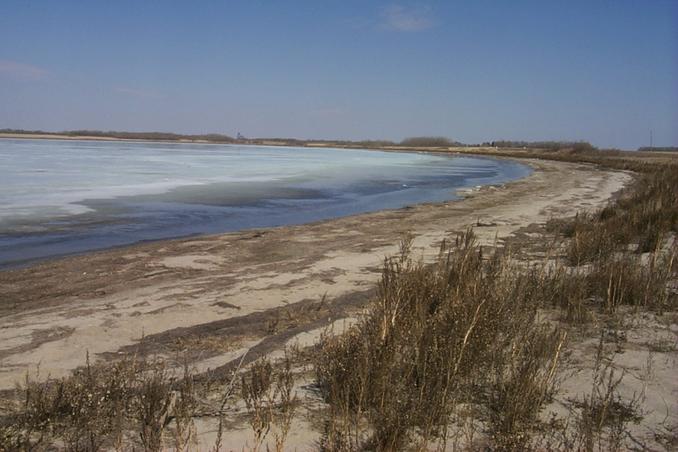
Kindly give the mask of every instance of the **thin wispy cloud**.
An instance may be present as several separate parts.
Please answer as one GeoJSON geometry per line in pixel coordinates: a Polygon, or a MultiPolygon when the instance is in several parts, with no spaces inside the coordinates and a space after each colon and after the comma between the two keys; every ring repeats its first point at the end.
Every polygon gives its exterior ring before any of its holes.
{"type": "Polygon", "coordinates": [[[162,97],[159,93],[153,91],[141,89],[132,88],[128,87],[116,87],[115,90],[117,93],[133,97],[141,98],[154,99],[158,99],[162,97]]]}
{"type": "Polygon", "coordinates": [[[432,28],[435,24],[430,7],[426,6],[407,7],[400,5],[390,5],[382,10],[381,14],[382,24],[383,27],[390,30],[404,32],[414,32],[426,30],[432,28]]]}
{"type": "Polygon", "coordinates": [[[16,61],[0,59],[0,76],[23,81],[35,81],[45,79],[48,75],[48,71],[42,68],[28,64],[22,63],[16,61]]]}

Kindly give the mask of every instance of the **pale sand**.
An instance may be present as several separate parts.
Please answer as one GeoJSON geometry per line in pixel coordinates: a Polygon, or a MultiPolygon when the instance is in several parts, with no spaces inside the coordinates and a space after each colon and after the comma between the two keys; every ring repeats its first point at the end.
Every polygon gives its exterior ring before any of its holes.
{"type": "MultiPolygon", "coordinates": [[[[313,344],[325,325],[333,322],[337,331],[351,323],[351,308],[361,304],[351,297],[374,287],[384,257],[396,253],[399,238],[408,232],[414,235],[415,254],[427,260],[436,255],[441,240],[480,223],[474,230],[484,244],[504,239],[531,225],[601,207],[632,178],[629,173],[601,170],[588,165],[541,161],[528,162],[538,170],[525,179],[500,186],[468,191],[463,200],[371,213],[305,225],[151,243],[52,261],[22,270],[0,272],[0,284],[4,293],[0,308],[0,389],[10,389],[28,371],[40,366],[40,375],[58,377],[83,364],[87,351],[94,360],[106,353],[124,352],[146,335],[153,352],[169,355],[173,341],[200,332],[218,342],[220,330],[213,325],[235,319],[228,346],[194,343],[199,352],[192,355],[192,364],[199,372],[233,362],[244,352],[271,339],[259,330],[264,321],[276,320],[289,309],[326,298],[331,314],[294,325],[289,334],[270,333],[278,341],[264,351],[279,357],[283,346],[290,343],[313,344]],[[333,312],[333,303],[342,299],[348,310],[333,312]],[[261,317],[250,332],[248,320],[261,317]]],[[[649,390],[653,408],[665,404],[671,422],[676,423],[676,396],[668,403],[665,395],[678,394],[678,386],[671,378],[674,361],[654,364],[655,378],[649,390]]],[[[318,436],[304,421],[296,420],[289,445],[307,449],[318,436]]],[[[567,394],[586,392],[587,363],[582,363],[577,376],[564,387],[567,394]]],[[[241,445],[252,438],[244,425],[230,433],[226,444],[241,445]]],[[[203,445],[209,443],[214,437],[214,423],[199,422],[203,445]]],[[[629,366],[637,365],[646,355],[628,354],[629,366]]],[[[180,350],[192,352],[191,345],[183,344],[180,350]]],[[[304,404],[315,402],[304,394],[304,404]]],[[[591,348],[586,341],[578,347],[591,348]]],[[[666,332],[672,339],[676,332],[666,332]]]]}

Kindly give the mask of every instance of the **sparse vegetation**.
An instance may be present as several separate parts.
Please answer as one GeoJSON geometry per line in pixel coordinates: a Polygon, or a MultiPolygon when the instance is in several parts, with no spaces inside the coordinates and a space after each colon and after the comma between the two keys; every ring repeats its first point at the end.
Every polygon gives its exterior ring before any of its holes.
{"type": "Polygon", "coordinates": [[[617,200],[594,214],[579,213],[573,221],[560,222],[556,221],[551,224],[551,230],[559,230],[570,239],[567,253],[569,261],[575,265],[591,262],[599,258],[605,258],[615,252],[625,251],[625,247],[631,244],[635,245],[637,253],[653,252],[669,234],[678,232],[678,166],[674,165],[642,174],[617,200]]]}
{"type": "Polygon", "coordinates": [[[447,439],[447,426],[458,408],[471,406],[478,417],[489,424],[496,446],[511,448],[526,445],[542,404],[550,395],[564,335],[560,330],[540,323],[537,319],[537,309],[540,304],[539,288],[534,286],[533,273],[521,273],[508,256],[497,256],[484,261],[481,248],[475,244],[472,232],[468,231],[448,250],[444,245],[436,264],[431,268],[410,259],[406,242],[399,258],[386,260],[378,296],[361,322],[341,337],[328,336],[323,340],[315,367],[319,388],[331,407],[328,421],[327,444],[334,444],[339,437],[353,449],[367,447],[382,450],[400,449],[410,442],[426,445],[433,440],[444,446],[447,439]]]}
{"type": "Polygon", "coordinates": [[[284,450],[285,441],[288,434],[297,404],[297,399],[293,389],[294,381],[289,357],[285,356],[280,371],[275,373],[269,360],[265,358],[254,363],[246,374],[242,378],[242,396],[248,411],[249,420],[254,436],[253,451],[257,451],[273,427],[274,431],[276,451],[280,452],[284,450]]]}
{"type": "MultiPolygon", "coordinates": [[[[160,359],[148,360],[135,357],[127,357],[117,362],[91,365],[88,358],[86,367],[75,370],[71,376],[58,379],[27,376],[24,383],[17,386],[14,397],[8,398],[0,408],[0,451],[39,451],[59,449],[70,451],[135,450],[155,452],[171,448],[178,451],[194,450],[198,445],[194,418],[207,415],[221,420],[227,404],[233,404],[235,377],[225,384],[210,382],[198,386],[195,380],[196,374],[186,365],[182,369],[170,366],[167,360],[160,359]],[[220,392],[220,407],[216,408],[209,393],[220,392]]],[[[255,362],[240,378],[240,392],[253,433],[254,443],[253,450],[257,450],[272,429],[276,450],[282,452],[298,402],[295,392],[291,361],[287,355],[277,368],[266,359],[255,362]]],[[[223,423],[219,421],[219,431],[214,450],[222,450],[223,423]]]]}
{"type": "Polygon", "coordinates": [[[130,440],[147,451],[159,451],[162,447],[165,430],[173,420],[178,433],[176,448],[180,450],[190,437],[189,431],[192,420],[194,402],[189,372],[184,377],[184,383],[174,387],[178,376],[169,371],[163,361],[141,361],[128,358],[112,364],[92,365],[88,361],[86,366],[77,370],[69,377],[41,381],[27,376],[25,382],[16,388],[17,397],[11,400],[0,418],[0,450],[46,450],[55,445],[61,445],[65,450],[77,451],[81,450],[94,451],[112,447],[119,449],[130,440]]]}

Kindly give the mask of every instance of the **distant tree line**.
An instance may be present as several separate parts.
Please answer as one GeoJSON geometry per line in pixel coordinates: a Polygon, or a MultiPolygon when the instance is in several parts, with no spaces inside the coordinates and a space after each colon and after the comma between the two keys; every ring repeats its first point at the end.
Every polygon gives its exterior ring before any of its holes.
{"type": "Polygon", "coordinates": [[[270,137],[268,138],[252,138],[247,140],[247,142],[252,144],[275,143],[277,142],[295,146],[306,146],[310,144],[319,145],[341,147],[359,147],[373,148],[398,146],[398,143],[388,140],[361,140],[357,141],[345,140],[319,139],[302,139],[290,138],[270,137]]]}
{"type": "Polygon", "coordinates": [[[0,133],[11,134],[50,134],[50,132],[45,132],[37,130],[14,129],[9,128],[3,128],[5,129],[0,129],[0,133]]]}
{"type": "Polygon", "coordinates": [[[456,147],[465,146],[464,144],[456,141],[451,140],[445,137],[425,136],[421,136],[419,137],[412,137],[406,138],[400,142],[400,146],[417,147],[456,147]]]}
{"type": "Polygon", "coordinates": [[[482,145],[503,148],[524,148],[531,149],[554,150],[552,151],[567,149],[577,152],[582,152],[596,150],[597,148],[588,142],[582,141],[524,141],[500,140],[498,141],[486,142],[482,145]]]}
{"type": "Polygon", "coordinates": [[[234,138],[227,135],[219,134],[197,134],[187,135],[165,132],[135,132],[113,131],[87,130],[73,130],[57,132],[48,132],[37,130],[9,129],[0,129],[0,133],[23,134],[30,134],[51,135],[75,137],[95,137],[108,138],[146,140],[176,141],[183,140],[201,140],[215,142],[237,142],[234,138]]]}
{"type": "Polygon", "coordinates": [[[236,140],[230,136],[219,134],[194,134],[188,135],[165,132],[134,132],[112,131],[84,130],[63,131],[58,134],[69,136],[81,136],[108,137],[124,139],[159,140],[175,141],[182,140],[200,140],[220,142],[235,142],[236,140]]]}
{"type": "Polygon", "coordinates": [[[641,147],[637,150],[639,151],[650,152],[678,152],[678,147],[641,147]]]}

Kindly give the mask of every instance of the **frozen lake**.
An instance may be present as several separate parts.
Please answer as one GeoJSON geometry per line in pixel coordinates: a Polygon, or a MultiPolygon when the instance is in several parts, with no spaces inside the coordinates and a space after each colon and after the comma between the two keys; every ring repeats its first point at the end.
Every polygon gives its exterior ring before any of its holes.
{"type": "Polygon", "coordinates": [[[303,223],[382,209],[398,208],[422,202],[437,202],[454,199],[457,188],[504,182],[526,176],[532,171],[525,165],[493,159],[355,150],[198,144],[0,139],[0,268],[17,266],[39,259],[106,248],[149,240],[303,223]]]}

